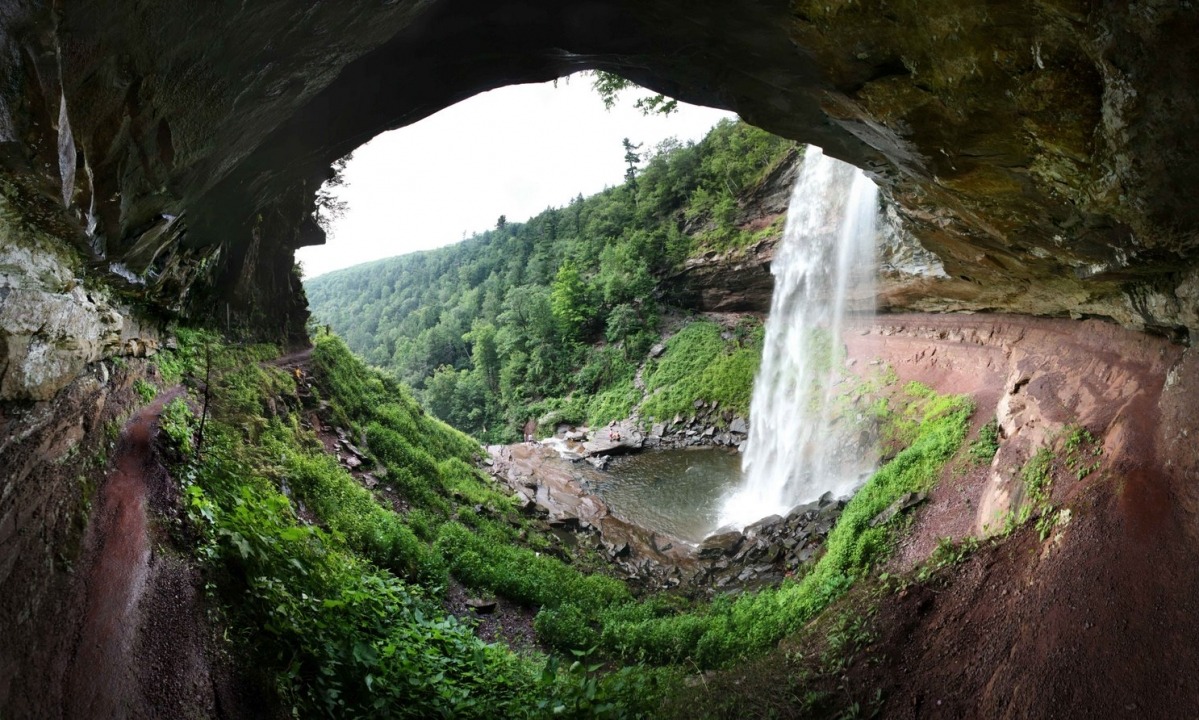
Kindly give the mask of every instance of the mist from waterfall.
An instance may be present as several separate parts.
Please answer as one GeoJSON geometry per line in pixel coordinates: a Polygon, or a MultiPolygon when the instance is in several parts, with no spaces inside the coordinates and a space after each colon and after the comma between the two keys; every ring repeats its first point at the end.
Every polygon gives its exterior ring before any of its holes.
{"type": "Polygon", "coordinates": [[[752,393],[748,445],[742,459],[744,483],[723,501],[720,524],[742,526],[817,498],[827,491],[840,495],[852,491],[875,465],[869,449],[857,447],[856,435],[847,427],[836,427],[837,380],[843,361],[842,333],[848,319],[868,319],[874,312],[875,247],[878,188],[857,168],[824,155],[820,149],[809,145],[793,189],[784,236],[771,265],[775,281],[760,367],[752,393]]]}

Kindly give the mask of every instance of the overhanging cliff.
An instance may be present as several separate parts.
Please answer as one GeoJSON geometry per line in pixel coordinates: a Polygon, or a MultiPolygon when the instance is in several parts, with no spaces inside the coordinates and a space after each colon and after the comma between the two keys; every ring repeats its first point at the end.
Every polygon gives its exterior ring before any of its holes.
{"type": "MultiPolygon", "coordinates": [[[[898,226],[939,259],[937,277],[886,301],[897,307],[1095,315],[1180,336],[1199,326],[1199,276],[1195,268],[1199,212],[1188,197],[1196,175],[1195,29],[1196,11],[1172,3],[1106,4],[1067,1],[792,3],[585,2],[437,0],[315,5],[288,0],[245,5],[98,0],[54,8],[19,1],[6,5],[0,116],[7,243],[39,233],[81,258],[84,277],[102,275],[147,306],[189,313],[281,337],[298,336],[306,315],[291,251],[325,238],[311,217],[314,195],[333,161],[382,131],[408,124],[475,93],[506,84],[542,81],[588,67],[610,70],[680,99],[733,109],[753,124],[813,144],[869,170],[891,201],[898,226]]],[[[65,297],[68,283],[42,283],[17,263],[4,283],[65,297]]],[[[29,345],[27,328],[5,326],[5,335],[29,345]]]]}

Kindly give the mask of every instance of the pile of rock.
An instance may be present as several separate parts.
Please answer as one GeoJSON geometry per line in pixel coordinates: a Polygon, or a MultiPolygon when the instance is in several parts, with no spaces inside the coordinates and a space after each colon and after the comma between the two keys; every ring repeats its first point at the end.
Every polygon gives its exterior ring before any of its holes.
{"type": "Polygon", "coordinates": [[[344,429],[339,427],[334,429],[337,437],[337,449],[335,453],[338,460],[343,466],[352,471],[357,469],[362,466],[365,459],[365,455],[349,438],[348,432],[344,429]]]}
{"type": "Polygon", "coordinates": [[[735,447],[742,452],[749,430],[747,421],[728,409],[720,410],[718,400],[708,404],[705,400],[696,400],[693,405],[696,412],[688,417],[678,414],[669,422],[664,422],[653,424],[645,443],[646,447],[676,448],[680,447],[713,446],[735,447]]]}
{"type": "Polygon", "coordinates": [[[771,515],[745,527],[743,531],[732,529],[718,530],[703,541],[698,548],[698,557],[708,563],[698,579],[715,589],[756,586],[778,583],[787,575],[815,559],[845,506],[846,499],[834,499],[831,493],[826,493],[819,500],[796,507],[785,516],[771,515]]]}
{"type": "Polygon", "coordinates": [[[747,421],[730,410],[719,410],[719,403],[696,400],[694,404],[695,413],[689,416],[677,415],[669,422],[659,422],[652,425],[647,436],[643,431],[640,418],[635,416],[600,428],[578,427],[562,424],[556,426],[554,436],[541,442],[555,448],[563,458],[571,460],[585,459],[598,469],[605,470],[609,456],[638,452],[646,448],[661,449],[692,447],[731,447],[743,452],[749,428],[747,421]]]}

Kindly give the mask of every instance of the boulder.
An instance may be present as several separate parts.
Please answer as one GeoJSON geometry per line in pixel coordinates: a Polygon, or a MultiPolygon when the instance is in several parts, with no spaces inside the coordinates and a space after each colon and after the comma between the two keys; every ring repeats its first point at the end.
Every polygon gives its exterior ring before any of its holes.
{"type": "Polygon", "coordinates": [[[743,533],[748,537],[755,537],[771,531],[784,519],[778,514],[772,514],[746,526],[743,533]]]}
{"type": "Polygon", "coordinates": [[[802,521],[811,519],[815,516],[820,507],[818,501],[814,501],[801,505],[797,506],[788,512],[786,519],[789,525],[793,523],[797,524],[802,521]]]}
{"type": "Polygon", "coordinates": [[[928,497],[926,493],[922,492],[918,493],[906,493],[899,498],[870,521],[870,527],[877,527],[888,522],[897,515],[910,509],[926,501],[928,497]]]}
{"type": "Polygon", "coordinates": [[[606,470],[611,459],[607,456],[594,456],[586,458],[587,462],[598,470],[606,470]]]}
{"type": "Polygon", "coordinates": [[[711,559],[734,554],[745,539],[743,534],[735,529],[725,532],[721,532],[709,536],[702,541],[698,548],[698,554],[701,559],[711,559]]]}
{"type": "Polygon", "coordinates": [[[748,434],[748,426],[745,420],[739,417],[735,417],[731,422],[729,426],[729,430],[731,433],[744,434],[748,434]]]}
{"type": "Polygon", "coordinates": [[[630,547],[627,542],[621,542],[619,543],[605,543],[610,557],[617,558],[621,558],[629,556],[631,552],[630,547]]]}
{"type": "Polygon", "coordinates": [[[485,600],[477,598],[471,598],[466,600],[466,605],[479,614],[489,614],[495,611],[498,603],[494,600],[485,600]]]}
{"type": "Polygon", "coordinates": [[[591,440],[582,443],[582,456],[626,454],[640,450],[643,446],[643,436],[632,428],[620,427],[615,427],[608,430],[601,430],[595,434],[591,440]]]}

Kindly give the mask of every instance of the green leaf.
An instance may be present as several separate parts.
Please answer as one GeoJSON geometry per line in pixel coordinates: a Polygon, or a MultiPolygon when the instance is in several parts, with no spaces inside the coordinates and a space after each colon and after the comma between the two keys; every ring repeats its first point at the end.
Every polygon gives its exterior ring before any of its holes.
{"type": "Polygon", "coordinates": [[[368,665],[375,665],[378,661],[378,655],[376,651],[372,646],[362,642],[356,642],[353,647],[353,653],[354,659],[360,663],[368,665]]]}

